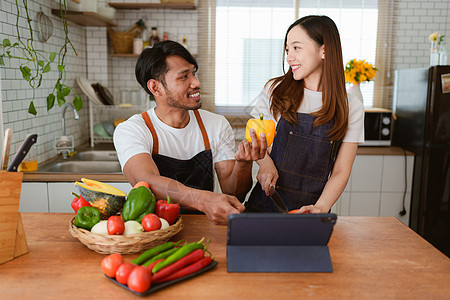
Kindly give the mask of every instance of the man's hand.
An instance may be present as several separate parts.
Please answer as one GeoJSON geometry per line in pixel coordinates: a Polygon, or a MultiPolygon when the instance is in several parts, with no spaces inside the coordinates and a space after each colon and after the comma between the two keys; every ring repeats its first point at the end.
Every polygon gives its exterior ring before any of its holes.
{"type": "Polygon", "coordinates": [[[235,154],[236,161],[243,162],[247,162],[256,161],[260,159],[264,158],[267,150],[267,142],[265,134],[261,132],[260,139],[260,146],[258,143],[256,133],[254,129],[250,129],[250,134],[252,142],[250,144],[247,140],[243,140],[238,146],[238,149],[235,154]]]}
{"type": "Polygon", "coordinates": [[[204,212],[212,223],[218,225],[227,225],[229,214],[235,214],[242,213],[245,209],[244,205],[240,202],[238,200],[236,197],[224,194],[214,193],[210,192],[212,193],[208,193],[208,199],[203,200],[203,206],[201,211],[204,212]]]}

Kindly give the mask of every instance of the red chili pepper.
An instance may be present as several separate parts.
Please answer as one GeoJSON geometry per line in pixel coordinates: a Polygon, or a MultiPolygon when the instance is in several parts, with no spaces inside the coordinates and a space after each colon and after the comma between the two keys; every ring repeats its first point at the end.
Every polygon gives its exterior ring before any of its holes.
{"type": "Polygon", "coordinates": [[[197,249],[174,263],[162,269],[154,274],[153,273],[152,282],[156,283],[162,279],[172,274],[186,266],[195,262],[203,258],[204,257],[204,253],[203,249],[197,249]]]}
{"type": "Polygon", "coordinates": [[[153,281],[153,276],[152,279],[152,283],[160,283],[169,281],[177,279],[199,271],[209,265],[212,261],[211,257],[208,256],[201,259],[166,277],[162,278],[156,282],[153,281]]]}
{"type": "Polygon", "coordinates": [[[157,215],[161,218],[165,219],[169,224],[170,225],[174,224],[178,217],[180,212],[180,205],[178,204],[172,203],[170,202],[170,198],[171,197],[167,196],[167,201],[165,200],[159,200],[156,202],[156,206],[155,213],[157,215]]]}
{"type": "Polygon", "coordinates": [[[159,259],[149,265],[147,267],[151,275],[154,266],[158,263],[164,260],[165,259],[159,259]]]}
{"type": "Polygon", "coordinates": [[[72,193],[76,198],[74,198],[71,204],[71,206],[74,210],[76,214],[80,208],[86,206],[91,206],[89,202],[86,201],[83,197],[83,196],[72,193]]]}

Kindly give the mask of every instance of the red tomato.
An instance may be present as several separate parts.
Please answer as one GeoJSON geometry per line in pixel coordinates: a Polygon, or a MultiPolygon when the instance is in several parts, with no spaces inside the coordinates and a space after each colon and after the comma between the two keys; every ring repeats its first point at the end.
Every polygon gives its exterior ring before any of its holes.
{"type": "Polygon", "coordinates": [[[107,230],[109,235],[122,235],[125,229],[124,221],[123,221],[122,217],[118,216],[111,216],[108,218],[107,225],[107,230]]]}
{"type": "Polygon", "coordinates": [[[111,254],[101,260],[101,267],[104,273],[109,277],[114,278],[117,270],[119,267],[124,261],[122,255],[117,253],[113,253],[115,254],[111,254]]]}
{"type": "Polygon", "coordinates": [[[144,181],[139,181],[141,182],[136,183],[134,187],[132,188],[136,188],[140,186],[144,186],[148,188],[150,188],[149,184],[148,183],[144,181]]]}
{"type": "Polygon", "coordinates": [[[136,266],[137,265],[128,262],[124,262],[126,263],[121,264],[117,270],[115,276],[115,277],[118,282],[126,285],[128,280],[128,278],[129,276],[136,266]]]}
{"type": "Polygon", "coordinates": [[[141,223],[145,230],[146,231],[151,231],[160,229],[162,225],[161,221],[157,215],[152,213],[151,213],[144,216],[141,223]]]}
{"type": "Polygon", "coordinates": [[[128,279],[127,284],[130,289],[136,292],[142,293],[146,291],[150,288],[151,284],[151,275],[147,267],[140,266],[136,266],[129,276],[128,279]]]}

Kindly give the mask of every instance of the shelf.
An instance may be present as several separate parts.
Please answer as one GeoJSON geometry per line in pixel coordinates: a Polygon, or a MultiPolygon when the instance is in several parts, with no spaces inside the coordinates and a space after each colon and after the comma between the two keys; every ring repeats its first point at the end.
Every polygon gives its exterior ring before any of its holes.
{"type": "MultiPolygon", "coordinates": [[[[110,19],[106,18],[99,14],[94,12],[72,11],[66,10],[66,16],[67,20],[79,25],[84,26],[118,26],[110,19]]],[[[61,11],[58,9],[52,9],[52,14],[61,17],[61,11]]]]}
{"type": "Polygon", "coordinates": [[[144,8],[151,9],[175,9],[192,10],[196,9],[195,4],[191,3],[140,3],[124,3],[108,2],[108,5],[117,9],[146,9],[144,8]]]}
{"type": "Polygon", "coordinates": [[[138,58],[139,56],[139,54],[125,53],[127,54],[109,53],[108,56],[111,57],[130,57],[135,58],[133,57],[138,58]]]}

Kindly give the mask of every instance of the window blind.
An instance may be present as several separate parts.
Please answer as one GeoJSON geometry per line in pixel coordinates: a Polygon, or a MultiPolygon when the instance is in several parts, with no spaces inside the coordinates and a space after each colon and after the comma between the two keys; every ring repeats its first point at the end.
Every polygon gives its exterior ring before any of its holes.
{"type": "Polygon", "coordinates": [[[225,115],[248,115],[258,94],[269,79],[283,74],[283,44],[286,31],[290,24],[300,17],[313,14],[326,15],[333,19],[339,29],[343,51],[344,64],[353,58],[374,64],[378,69],[375,81],[364,83],[361,86],[365,106],[391,108],[393,72],[390,68],[393,64],[392,59],[393,49],[392,42],[395,38],[392,33],[394,0],[380,0],[376,1],[362,0],[283,0],[279,1],[261,0],[198,0],[198,23],[199,36],[198,43],[199,77],[202,84],[202,93],[204,101],[204,107],[225,115]]]}

